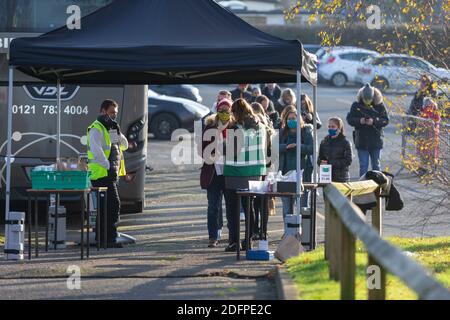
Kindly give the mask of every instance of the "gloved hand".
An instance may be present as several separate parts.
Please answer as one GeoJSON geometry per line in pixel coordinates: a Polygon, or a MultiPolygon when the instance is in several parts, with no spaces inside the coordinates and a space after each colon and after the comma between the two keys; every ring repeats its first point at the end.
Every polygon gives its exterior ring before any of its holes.
{"type": "Polygon", "coordinates": [[[108,177],[115,181],[116,180],[118,179],[118,173],[113,169],[115,168],[110,168],[108,171],[108,177]]]}

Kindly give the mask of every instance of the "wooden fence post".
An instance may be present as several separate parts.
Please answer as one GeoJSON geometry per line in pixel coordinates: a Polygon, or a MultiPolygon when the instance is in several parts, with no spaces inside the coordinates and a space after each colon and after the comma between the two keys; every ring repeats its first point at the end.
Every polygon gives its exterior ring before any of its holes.
{"type": "Polygon", "coordinates": [[[334,272],[335,266],[336,247],[335,228],[334,229],[335,221],[335,213],[334,208],[333,208],[330,203],[329,208],[329,222],[328,226],[329,230],[329,251],[328,255],[329,259],[329,277],[330,279],[334,279],[335,271],[334,272]]]}
{"type": "MultiPolygon", "coordinates": [[[[379,275],[368,275],[369,278],[375,276],[380,278],[374,280],[377,282],[379,282],[380,286],[379,288],[368,288],[368,296],[369,300],[385,300],[386,294],[386,273],[383,267],[379,264],[369,255],[368,260],[368,266],[377,266],[379,269],[379,275]]],[[[374,229],[378,231],[381,238],[382,234],[382,224],[383,208],[382,199],[380,195],[381,190],[377,190],[375,193],[377,200],[376,206],[372,210],[372,225],[374,229]]],[[[370,285],[368,280],[367,286],[370,285]]]]}
{"type": "Polygon", "coordinates": [[[355,300],[355,274],[356,270],[355,251],[355,237],[348,230],[342,222],[340,222],[341,251],[340,254],[340,272],[339,276],[340,280],[341,296],[341,300],[355,300]]]}
{"type": "Polygon", "coordinates": [[[325,239],[324,240],[324,254],[325,260],[329,261],[330,249],[330,234],[329,236],[330,230],[330,205],[329,201],[325,197],[325,212],[324,231],[324,235],[325,239]]]}
{"type": "Polygon", "coordinates": [[[337,214],[335,210],[335,225],[336,253],[335,275],[334,279],[337,281],[341,280],[340,279],[341,265],[342,259],[342,240],[341,233],[342,229],[341,227],[342,223],[339,216],[337,214]]]}
{"type": "Polygon", "coordinates": [[[379,284],[379,287],[375,287],[371,288],[370,286],[373,285],[372,281],[367,280],[368,292],[368,299],[371,300],[385,300],[386,298],[386,272],[384,268],[369,254],[368,257],[368,262],[369,266],[378,266],[379,270],[379,274],[372,274],[368,277],[379,277],[378,279],[376,278],[372,279],[375,280],[375,284],[379,284]]]}
{"type": "Polygon", "coordinates": [[[337,217],[336,210],[330,204],[329,209],[329,214],[330,218],[329,225],[329,244],[330,242],[329,249],[330,247],[329,254],[329,278],[338,281],[339,279],[339,257],[340,245],[339,218],[337,217]]]}
{"type": "Polygon", "coordinates": [[[372,209],[372,226],[379,232],[380,238],[382,235],[382,220],[383,208],[382,199],[380,195],[381,191],[382,190],[376,190],[375,193],[377,201],[377,202],[376,206],[372,209]]]}

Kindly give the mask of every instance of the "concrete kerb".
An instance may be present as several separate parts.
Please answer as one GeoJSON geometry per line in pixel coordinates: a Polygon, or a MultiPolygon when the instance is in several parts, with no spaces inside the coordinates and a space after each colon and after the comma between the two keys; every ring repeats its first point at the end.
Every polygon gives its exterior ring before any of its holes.
{"type": "Polygon", "coordinates": [[[285,266],[281,265],[277,265],[274,269],[275,277],[275,281],[277,289],[277,293],[279,300],[298,300],[298,291],[296,286],[292,278],[286,270],[285,266]]]}

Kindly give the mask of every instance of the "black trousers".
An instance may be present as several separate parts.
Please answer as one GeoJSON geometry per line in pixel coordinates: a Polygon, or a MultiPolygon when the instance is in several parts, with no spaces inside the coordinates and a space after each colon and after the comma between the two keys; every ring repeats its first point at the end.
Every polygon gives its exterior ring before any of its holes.
{"type": "MultiPolygon", "coordinates": [[[[240,218],[240,210],[241,204],[238,196],[235,190],[229,189],[225,190],[226,195],[225,200],[227,203],[226,207],[227,225],[229,232],[229,244],[237,243],[237,223],[240,218]]],[[[255,216],[253,208],[253,201],[251,198],[250,209],[250,213],[247,212],[248,201],[248,197],[242,197],[242,204],[246,217],[250,217],[250,224],[254,229],[255,223],[255,216]]]]}
{"type": "MultiPolygon", "coordinates": [[[[118,190],[118,180],[107,177],[92,181],[91,182],[94,187],[108,187],[107,194],[107,243],[115,243],[117,235],[117,226],[119,219],[120,209],[121,205],[118,190]]],[[[104,212],[104,204],[102,200],[100,207],[101,212],[104,212]]],[[[104,220],[100,219],[100,227],[103,231],[103,221],[104,220]]],[[[98,241],[97,236],[96,232],[96,241],[98,241]]]]}
{"type": "Polygon", "coordinates": [[[267,240],[267,235],[268,213],[268,201],[267,197],[260,196],[256,196],[253,201],[255,222],[253,228],[253,234],[259,234],[260,240],[267,240]],[[259,219],[262,217],[262,220],[259,219]]]}

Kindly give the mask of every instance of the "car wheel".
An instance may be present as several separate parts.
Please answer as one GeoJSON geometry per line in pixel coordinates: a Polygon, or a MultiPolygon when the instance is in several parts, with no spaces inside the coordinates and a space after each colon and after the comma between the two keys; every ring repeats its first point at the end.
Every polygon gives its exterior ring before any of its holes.
{"type": "Polygon", "coordinates": [[[347,78],[345,74],[341,73],[337,73],[333,75],[331,79],[332,84],[337,87],[343,87],[347,82],[347,78]]]}
{"type": "Polygon", "coordinates": [[[380,90],[382,92],[386,91],[389,87],[389,85],[388,81],[384,78],[379,77],[381,78],[376,78],[372,81],[371,85],[376,88],[380,90]]]}
{"type": "Polygon", "coordinates": [[[166,140],[170,140],[172,135],[173,131],[179,128],[179,123],[176,117],[170,114],[164,113],[165,114],[160,114],[155,117],[152,122],[153,126],[153,132],[155,136],[156,139],[166,140]]]}

